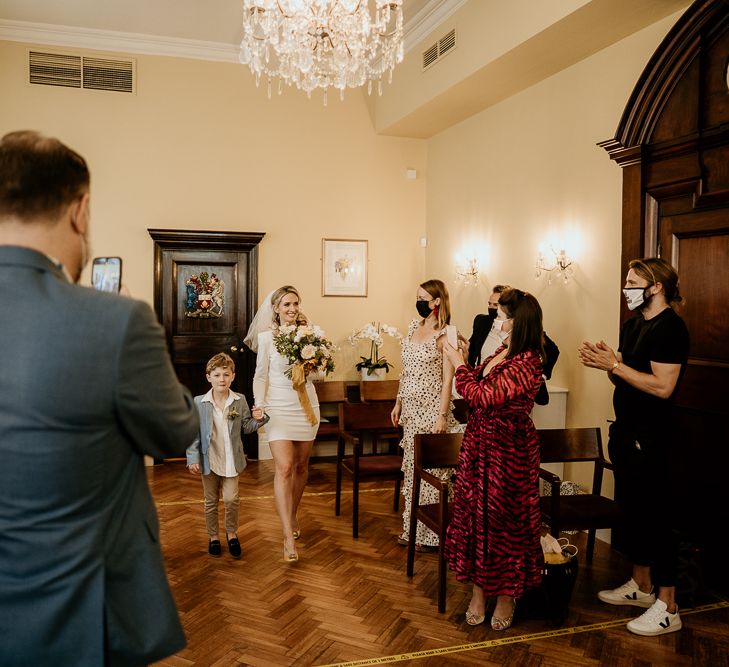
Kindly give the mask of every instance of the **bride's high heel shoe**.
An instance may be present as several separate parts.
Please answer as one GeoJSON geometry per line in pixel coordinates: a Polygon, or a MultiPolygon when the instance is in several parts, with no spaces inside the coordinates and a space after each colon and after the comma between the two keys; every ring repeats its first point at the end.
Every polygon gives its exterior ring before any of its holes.
{"type": "Polygon", "coordinates": [[[297,526],[297,529],[292,531],[292,533],[294,540],[299,540],[301,536],[301,532],[298,521],[298,517],[295,522],[297,526]]]}
{"type": "Polygon", "coordinates": [[[284,561],[289,562],[295,562],[299,560],[298,554],[295,550],[291,553],[287,551],[286,543],[284,539],[283,548],[283,557],[284,561]]]}
{"type": "Polygon", "coordinates": [[[512,611],[511,615],[505,618],[499,618],[493,615],[491,619],[491,625],[492,629],[498,631],[502,631],[508,629],[512,625],[516,603],[516,598],[513,601],[512,611]]]}

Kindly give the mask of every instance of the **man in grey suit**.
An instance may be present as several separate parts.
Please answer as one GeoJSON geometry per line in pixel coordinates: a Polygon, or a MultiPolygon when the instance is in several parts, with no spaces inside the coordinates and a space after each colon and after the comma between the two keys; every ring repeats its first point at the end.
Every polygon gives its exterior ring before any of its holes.
{"type": "Polygon", "coordinates": [[[88,254],[89,173],[84,159],[58,141],[32,132],[14,132],[0,139],[0,279],[5,296],[0,317],[0,520],[0,662],[3,666],[52,665],[64,666],[143,665],[176,652],[186,643],[166,578],[158,537],[158,520],[146,480],[143,455],[157,457],[182,456],[198,432],[198,416],[188,393],[177,381],[167,353],[163,332],[150,308],[142,302],[76,285],[88,254]]]}

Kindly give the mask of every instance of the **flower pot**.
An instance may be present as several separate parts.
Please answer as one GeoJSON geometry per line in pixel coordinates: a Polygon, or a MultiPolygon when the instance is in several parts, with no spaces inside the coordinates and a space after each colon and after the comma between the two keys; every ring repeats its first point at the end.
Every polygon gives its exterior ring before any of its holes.
{"type": "Polygon", "coordinates": [[[363,368],[360,369],[361,375],[361,379],[364,381],[381,380],[385,380],[387,372],[385,368],[378,368],[373,370],[371,374],[368,374],[368,369],[363,368]]]}

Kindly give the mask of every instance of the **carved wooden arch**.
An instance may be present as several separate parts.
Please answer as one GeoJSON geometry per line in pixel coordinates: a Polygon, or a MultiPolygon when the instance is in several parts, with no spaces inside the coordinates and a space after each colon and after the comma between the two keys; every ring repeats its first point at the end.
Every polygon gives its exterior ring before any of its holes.
{"type": "MultiPolygon", "coordinates": [[[[697,0],[671,29],[647,64],[627,103],[614,137],[599,144],[624,170],[621,274],[625,275],[631,258],[655,255],[666,256],[661,247],[658,228],[660,201],[683,195],[691,196],[693,207],[729,206],[729,176],[707,180],[707,166],[702,158],[708,155],[715,161],[717,153],[725,154],[729,141],[729,101],[716,99],[720,94],[727,95],[727,69],[729,49],[721,47],[729,40],[729,3],[725,0],[697,0]]],[[[623,320],[629,313],[622,308],[623,320]]]]}
{"type": "Polygon", "coordinates": [[[714,37],[726,31],[729,18],[725,0],[701,0],[693,4],[672,28],[649,61],[631,95],[619,123],[614,139],[601,144],[619,164],[624,164],[625,156],[621,152],[632,148],[635,152],[639,146],[650,142],[661,113],[689,66],[714,37]]]}

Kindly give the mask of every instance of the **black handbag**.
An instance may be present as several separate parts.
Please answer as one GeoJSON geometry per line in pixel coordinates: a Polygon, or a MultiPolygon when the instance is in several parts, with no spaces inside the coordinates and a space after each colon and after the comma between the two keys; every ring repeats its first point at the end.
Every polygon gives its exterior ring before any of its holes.
{"type": "Polygon", "coordinates": [[[562,625],[567,616],[571,599],[579,568],[577,557],[577,547],[568,543],[563,546],[562,553],[563,561],[553,563],[545,562],[542,572],[542,590],[544,601],[544,614],[547,621],[554,625],[562,625]]]}
{"type": "Polygon", "coordinates": [[[566,619],[569,610],[569,606],[578,573],[577,547],[568,543],[567,538],[560,538],[560,543],[562,547],[562,554],[546,554],[549,560],[559,560],[560,562],[544,562],[542,569],[542,580],[541,587],[528,591],[520,602],[520,612],[527,618],[545,620],[550,626],[557,627],[562,625],[566,619]]]}

